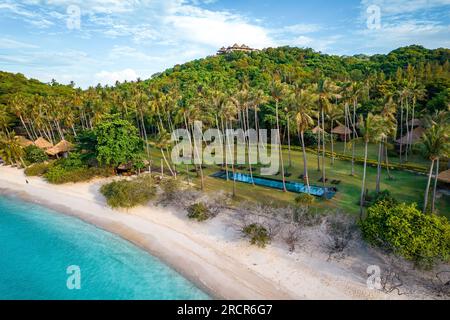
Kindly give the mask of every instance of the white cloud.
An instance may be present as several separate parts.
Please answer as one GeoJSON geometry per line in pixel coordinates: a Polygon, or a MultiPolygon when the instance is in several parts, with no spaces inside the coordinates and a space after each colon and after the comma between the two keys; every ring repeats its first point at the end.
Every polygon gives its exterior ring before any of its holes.
{"type": "Polygon", "coordinates": [[[0,49],[22,49],[33,48],[37,48],[39,47],[35,45],[22,42],[7,38],[0,38],[0,49]]]}
{"type": "Polygon", "coordinates": [[[294,24],[296,25],[291,25],[283,27],[280,31],[284,33],[299,34],[311,33],[316,32],[321,30],[322,28],[320,25],[316,24],[294,24]]]}
{"type": "Polygon", "coordinates": [[[138,76],[135,70],[128,68],[120,71],[104,71],[104,70],[95,74],[95,77],[99,83],[105,84],[114,85],[116,81],[118,81],[122,82],[126,80],[128,81],[132,81],[137,80],[138,76]]]}
{"type": "Polygon", "coordinates": [[[450,5],[450,0],[362,0],[361,5],[364,9],[372,5],[376,5],[380,7],[382,14],[392,15],[409,13],[414,12],[421,10],[429,9],[445,5],[450,5]]]}

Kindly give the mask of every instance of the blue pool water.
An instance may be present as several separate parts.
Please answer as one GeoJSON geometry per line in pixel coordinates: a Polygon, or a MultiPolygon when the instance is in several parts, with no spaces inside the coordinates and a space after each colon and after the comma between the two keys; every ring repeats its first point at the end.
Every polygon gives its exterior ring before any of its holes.
{"type": "Polygon", "coordinates": [[[14,198],[0,196],[0,299],[208,299],[208,296],[175,271],[144,251],[119,237],[76,219],[34,204],[27,203],[14,198]],[[78,266],[80,271],[80,289],[68,290],[67,280],[73,273],[67,275],[67,268],[73,265],[78,266]]]}
{"type": "MultiPolygon", "coordinates": [[[[256,176],[253,176],[253,184],[268,187],[283,190],[283,182],[279,180],[264,178],[256,176]]],[[[309,190],[309,194],[321,197],[324,196],[327,198],[331,198],[334,196],[335,192],[326,188],[311,185],[309,190]]],[[[301,183],[289,181],[285,181],[286,189],[291,192],[302,193],[308,193],[307,185],[301,183]]],[[[232,174],[234,173],[229,171],[228,174],[229,179],[233,180],[234,176],[237,182],[252,183],[252,177],[248,174],[238,173],[232,174]]],[[[219,171],[211,176],[218,178],[226,179],[227,172],[223,171],[219,171]]]]}

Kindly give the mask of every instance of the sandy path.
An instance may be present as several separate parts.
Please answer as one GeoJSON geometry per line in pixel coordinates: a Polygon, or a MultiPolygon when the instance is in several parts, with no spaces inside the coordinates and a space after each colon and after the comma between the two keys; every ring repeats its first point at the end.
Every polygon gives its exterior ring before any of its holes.
{"type": "Polygon", "coordinates": [[[230,226],[229,216],[221,215],[205,223],[197,223],[188,220],[183,213],[151,206],[137,208],[124,213],[107,208],[98,190],[104,179],[88,183],[69,184],[60,186],[48,184],[40,178],[25,177],[22,171],[14,168],[0,166],[0,188],[13,192],[27,200],[37,202],[75,216],[120,236],[140,246],[170,265],[179,272],[215,297],[229,299],[391,299],[400,297],[393,295],[388,296],[380,292],[367,289],[365,272],[357,273],[346,267],[306,252],[288,254],[286,249],[272,245],[264,249],[252,247],[238,237],[235,230],[230,226]],[[30,184],[24,183],[27,178],[30,184]]]}

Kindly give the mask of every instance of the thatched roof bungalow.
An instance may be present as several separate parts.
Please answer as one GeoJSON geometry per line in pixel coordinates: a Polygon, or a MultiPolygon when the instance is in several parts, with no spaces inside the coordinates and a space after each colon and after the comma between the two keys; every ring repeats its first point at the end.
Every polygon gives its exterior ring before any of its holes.
{"type": "Polygon", "coordinates": [[[24,148],[30,146],[30,145],[34,145],[34,142],[28,139],[23,136],[16,136],[16,138],[20,146],[24,148]]]}
{"type": "Polygon", "coordinates": [[[37,147],[43,150],[49,149],[49,148],[53,147],[53,144],[49,142],[45,139],[41,137],[39,137],[34,143],[37,147]]]}
{"type": "Polygon", "coordinates": [[[408,136],[407,134],[400,138],[396,140],[396,142],[398,145],[403,144],[401,145],[405,145],[409,142],[413,144],[418,142],[421,138],[425,130],[423,127],[417,127],[413,129],[413,131],[409,133],[410,135],[410,139],[408,142],[408,136]]]}
{"type": "Polygon", "coordinates": [[[413,119],[412,119],[408,121],[408,125],[412,126],[414,129],[414,127],[418,127],[423,126],[423,121],[419,119],[415,118],[413,119]]]}
{"type": "Polygon", "coordinates": [[[61,140],[59,143],[52,147],[46,150],[46,153],[51,156],[57,156],[62,154],[63,155],[67,154],[73,147],[73,145],[69,142],[65,140],[61,140]]]}
{"type": "Polygon", "coordinates": [[[321,127],[317,126],[311,130],[313,134],[317,134],[318,132],[322,132],[323,130],[321,127]]]}
{"type": "Polygon", "coordinates": [[[449,169],[445,171],[444,171],[440,173],[439,172],[438,179],[439,180],[445,183],[450,184],[450,169],[449,169]]]}
{"type": "Polygon", "coordinates": [[[345,126],[340,124],[341,125],[339,125],[333,129],[332,129],[331,133],[339,135],[339,136],[341,140],[345,140],[346,135],[348,138],[352,132],[349,128],[345,126]]]}

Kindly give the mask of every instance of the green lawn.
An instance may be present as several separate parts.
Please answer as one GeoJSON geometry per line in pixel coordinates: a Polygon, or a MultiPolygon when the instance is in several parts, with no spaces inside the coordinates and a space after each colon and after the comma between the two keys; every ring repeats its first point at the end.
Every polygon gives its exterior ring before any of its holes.
{"type": "MultiPolygon", "coordinates": [[[[320,208],[340,208],[350,213],[357,213],[359,209],[358,205],[363,167],[362,165],[355,165],[355,176],[350,176],[351,165],[349,161],[336,160],[332,167],[330,158],[325,158],[326,175],[329,181],[336,179],[342,182],[337,186],[338,191],[332,200],[318,200],[315,205],[320,208]]],[[[400,201],[411,202],[417,202],[421,207],[423,200],[423,196],[426,185],[427,176],[406,171],[390,170],[395,180],[389,180],[385,169],[382,169],[381,190],[388,189],[394,197],[400,201]]],[[[236,182],[237,188],[238,200],[263,201],[271,201],[282,204],[292,203],[297,194],[273,189],[236,182]]],[[[232,182],[208,176],[220,170],[219,166],[213,165],[204,169],[205,181],[205,188],[207,192],[214,192],[218,190],[223,190],[227,192],[232,192],[232,182]]],[[[286,169],[292,174],[287,180],[302,182],[298,177],[303,173],[303,164],[301,152],[292,150],[292,167],[288,168],[288,150],[282,150],[286,169]]],[[[311,184],[322,185],[318,180],[321,176],[321,172],[317,171],[317,159],[315,154],[308,153],[307,158],[311,184]]],[[[450,218],[450,197],[445,195],[436,201],[439,214],[443,214],[450,218]]],[[[371,191],[375,190],[376,168],[367,166],[367,174],[366,187],[371,191]]],[[[153,160],[159,164],[161,156],[159,150],[152,150],[153,160]]],[[[199,186],[200,180],[194,171],[189,174],[192,182],[199,186]]],[[[186,180],[185,166],[181,166],[177,169],[186,180]]],[[[268,176],[272,178],[282,179],[281,176],[268,176]]],[[[377,146],[370,146],[373,151],[377,146]]],[[[259,174],[259,169],[254,172],[259,174]]],[[[190,170],[194,166],[189,166],[190,170]]]]}
{"type": "MultiPolygon", "coordinates": [[[[408,153],[408,160],[406,163],[419,165],[425,167],[429,167],[429,161],[422,156],[418,150],[413,150],[413,153],[408,153]]],[[[334,142],[334,152],[337,153],[344,154],[348,156],[352,156],[352,151],[349,147],[345,148],[345,143],[340,141],[334,142]]],[[[378,158],[378,145],[370,144],[368,150],[368,159],[377,160],[378,158]]],[[[355,144],[355,153],[356,157],[364,157],[364,145],[362,142],[355,144]]],[[[399,156],[394,152],[390,152],[389,156],[389,162],[393,164],[399,164],[400,160],[399,156]]],[[[331,143],[327,141],[326,148],[327,151],[331,151],[331,143]]]]}

